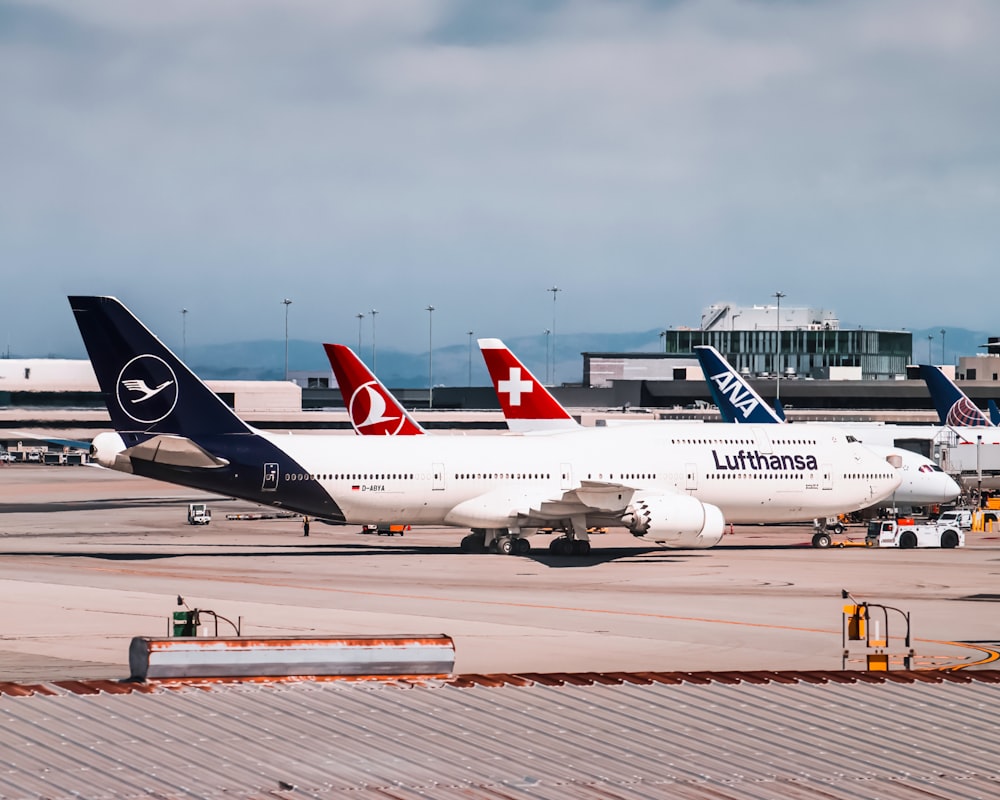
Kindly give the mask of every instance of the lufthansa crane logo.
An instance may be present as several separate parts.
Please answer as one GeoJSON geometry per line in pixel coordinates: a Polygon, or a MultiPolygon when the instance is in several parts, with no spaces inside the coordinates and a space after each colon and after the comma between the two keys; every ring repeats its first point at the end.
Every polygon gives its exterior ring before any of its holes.
{"type": "Polygon", "coordinates": [[[168,364],[158,356],[146,354],[133,358],[122,369],[117,382],[117,399],[120,407],[129,418],[144,424],[152,424],[161,421],[173,411],[178,399],[177,379],[175,374],[168,364]]]}
{"type": "Polygon", "coordinates": [[[352,395],[349,404],[349,414],[357,433],[368,435],[395,435],[402,429],[404,422],[404,415],[392,416],[386,416],[387,402],[376,381],[369,381],[356,389],[352,395]]]}

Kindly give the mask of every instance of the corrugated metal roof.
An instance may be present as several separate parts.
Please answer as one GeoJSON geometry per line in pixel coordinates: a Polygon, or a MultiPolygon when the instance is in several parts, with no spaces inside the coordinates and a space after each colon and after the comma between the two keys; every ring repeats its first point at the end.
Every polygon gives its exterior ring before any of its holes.
{"type": "Polygon", "coordinates": [[[320,796],[336,790],[383,798],[558,798],[661,797],[764,798],[994,798],[1000,796],[1000,671],[883,673],[843,672],[645,673],[461,676],[444,681],[191,681],[144,684],[68,681],[40,685],[0,684],[0,798],[320,796]]]}

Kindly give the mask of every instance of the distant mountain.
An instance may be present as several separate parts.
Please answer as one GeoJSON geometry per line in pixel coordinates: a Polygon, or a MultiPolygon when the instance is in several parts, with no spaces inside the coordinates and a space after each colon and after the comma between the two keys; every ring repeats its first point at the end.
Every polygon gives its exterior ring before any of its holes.
{"type": "Polygon", "coordinates": [[[1000,335],[1000,330],[990,334],[980,331],[974,331],[962,328],[944,328],[944,353],[942,358],[942,326],[912,329],[913,339],[913,363],[928,363],[928,357],[933,364],[956,364],[959,356],[970,356],[986,353],[985,345],[990,335],[1000,335]]]}
{"type": "MultiPolygon", "coordinates": [[[[262,340],[258,341],[188,347],[186,360],[196,373],[207,379],[276,380],[284,376],[284,340],[262,340]]],[[[555,379],[561,383],[581,382],[582,378],[582,352],[656,352],[661,347],[658,330],[641,332],[610,334],[593,333],[556,335],[555,379]]],[[[472,385],[488,385],[489,381],[477,344],[473,339],[470,359],[469,344],[443,346],[433,350],[433,377],[435,385],[464,386],[470,383],[470,362],[472,385]]],[[[416,353],[379,347],[376,352],[376,370],[380,379],[389,386],[401,388],[427,387],[429,367],[427,351],[416,353]]],[[[552,378],[553,366],[546,353],[548,343],[545,336],[512,337],[505,341],[540,379],[552,378]]],[[[288,346],[289,371],[329,372],[329,365],[320,343],[290,339],[288,346]]],[[[369,347],[358,354],[371,367],[372,355],[369,347]]]]}
{"type": "MultiPolygon", "coordinates": [[[[547,357],[548,337],[541,335],[515,337],[504,340],[539,378],[560,383],[576,383],[582,381],[582,352],[658,352],[663,348],[658,329],[627,333],[557,334],[555,370],[547,357]]],[[[191,346],[187,347],[186,360],[201,377],[208,379],[277,380],[284,376],[284,339],[191,346]]],[[[945,328],[943,359],[941,326],[913,329],[913,363],[927,363],[929,356],[933,363],[955,364],[958,357],[983,353],[989,333],[961,328],[945,328]]],[[[468,343],[435,348],[433,354],[433,377],[435,385],[464,386],[471,384],[477,386],[488,385],[489,379],[474,340],[471,355],[468,343]]],[[[417,388],[428,386],[429,365],[427,352],[409,352],[381,347],[376,352],[378,376],[390,387],[417,388]]],[[[290,340],[288,344],[289,371],[329,372],[329,365],[319,342],[290,340]]],[[[373,358],[369,347],[359,354],[370,367],[373,358]]]]}

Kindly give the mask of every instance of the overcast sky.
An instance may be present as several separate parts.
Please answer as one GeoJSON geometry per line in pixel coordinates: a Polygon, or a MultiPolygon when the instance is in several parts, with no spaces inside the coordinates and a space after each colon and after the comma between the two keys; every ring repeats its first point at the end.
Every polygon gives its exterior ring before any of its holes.
{"type": "Polygon", "coordinates": [[[21,354],[83,353],[65,294],[115,294],[170,344],[180,338],[182,308],[187,308],[188,344],[283,337],[286,296],[292,338],[358,342],[358,314],[376,307],[378,345],[423,351],[432,303],[435,345],[464,343],[467,331],[499,337],[538,333],[552,325],[552,285],[558,286],[556,331],[621,331],[698,324],[702,308],[714,302],[765,303],[780,289],[784,304],[834,309],[843,321],[883,328],[959,325],[1000,332],[994,292],[1000,270],[1000,4],[994,0],[722,0],[703,2],[364,0],[174,0],[162,4],[104,0],[0,1],[0,345],[21,354]]]}

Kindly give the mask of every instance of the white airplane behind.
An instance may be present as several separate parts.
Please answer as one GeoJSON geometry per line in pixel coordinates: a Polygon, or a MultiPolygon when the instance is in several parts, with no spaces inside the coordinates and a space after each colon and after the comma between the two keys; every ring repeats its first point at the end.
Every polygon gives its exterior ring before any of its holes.
{"type": "MultiPolygon", "coordinates": [[[[770,407],[744,378],[713,346],[695,346],[694,350],[703,371],[711,393],[724,421],[747,424],[785,424],[783,417],[770,407]]],[[[882,505],[920,506],[945,503],[955,500],[961,492],[961,487],[934,462],[918,453],[899,447],[863,441],[868,448],[887,459],[900,462],[901,486],[882,505]]],[[[827,423],[797,422],[794,429],[817,424],[825,427],[827,423]]]]}
{"type": "Polygon", "coordinates": [[[849,436],[830,428],[821,436],[770,436],[763,427],[675,425],[656,430],[607,429],[601,436],[590,430],[550,436],[427,437],[423,436],[345,437],[271,434],[250,428],[114,297],[73,296],[69,299],[117,432],[95,436],[92,454],[101,465],[161,480],[288,509],[335,523],[444,525],[494,532],[500,552],[524,551],[524,534],[545,526],[566,527],[581,551],[589,549],[587,526],[624,526],[637,536],[668,547],[711,547],[720,540],[728,517],[733,522],[801,520],[865,507],[890,494],[900,484],[896,471],[849,436]],[[133,380],[164,389],[138,403],[128,387],[133,380]]]}
{"type": "MultiPolygon", "coordinates": [[[[555,425],[566,429],[578,428],[578,424],[548,391],[499,339],[481,339],[479,345],[505,415],[516,415],[516,424],[520,431],[549,430],[555,425]],[[516,398],[509,392],[515,373],[518,381],[516,398]]],[[[714,348],[696,348],[714,396],[726,423],[749,421],[760,426],[784,422],[728,364],[714,348]],[[715,360],[709,367],[705,361],[711,352],[715,360]]],[[[960,486],[931,461],[920,455],[900,448],[865,444],[875,454],[898,466],[902,481],[901,485],[886,502],[910,505],[948,502],[960,494],[960,486]]],[[[824,423],[796,423],[796,432],[813,428],[822,432],[830,428],[824,423]]],[[[643,422],[643,426],[665,424],[643,422]]]]}

